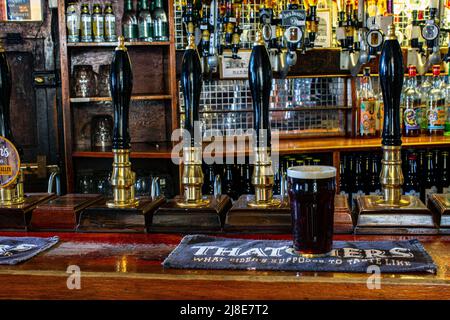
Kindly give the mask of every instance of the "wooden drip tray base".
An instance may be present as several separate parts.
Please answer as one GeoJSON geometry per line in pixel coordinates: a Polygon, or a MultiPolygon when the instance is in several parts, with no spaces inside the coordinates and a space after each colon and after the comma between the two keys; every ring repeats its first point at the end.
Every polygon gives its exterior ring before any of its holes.
{"type": "Polygon", "coordinates": [[[151,221],[153,212],[166,201],[163,197],[153,200],[149,197],[141,197],[138,206],[134,208],[109,208],[106,204],[107,200],[100,202],[98,202],[82,211],[80,215],[79,225],[78,226],[77,231],[82,232],[100,232],[135,233],[145,233],[151,221]]]}
{"type": "Polygon", "coordinates": [[[69,194],[62,196],[53,198],[38,205],[33,211],[31,222],[31,230],[36,231],[75,231],[77,227],[81,211],[90,206],[102,200],[103,196],[96,194],[69,194]]]}
{"type": "Polygon", "coordinates": [[[188,207],[180,206],[179,203],[183,201],[183,196],[178,196],[168,202],[157,210],[153,216],[153,220],[148,232],[171,233],[216,233],[221,231],[223,223],[225,219],[226,212],[231,208],[232,204],[231,199],[224,194],[219,197],[209,196],[204,197],[205,200],[209,200],[209,202],[203,206],[199,207],[188,207]]]}
{"type": "Polygon", "coordinates": [[[376,201],[380,200],[382,196],[361,196],[357,198],[357,210],[359,213],[355,230],[355,234],[403,234],[408,235],[433,234],[437,234],[439,231],[437,227],[434,215],[418,198],[410,196],[402,196],[402,199],[409,201],[409,205],[400,207],[376,206],[376,201]]]}
{"type": "Polygon", "coordinates": [[[46,193],[31,193],[25,195],[25,202],[21,204],[11,205],[0,205],[0,230],[15,230],[28,231],[32,217],[32,213],[36,206],[41,203],[47,200],[55,197],[55,195],[46,193]]]}
{"type": "Polygon", "coordinates": [[[428,202],[428,207],[435,215],[437,223],[439,226],[439,234],[450,234],[450,194],[432,194],[428,202]]]}
{"type": "MultiPolygon", "coordinates": [[[[291,213],[288,201],[282,201],[279,197],[274,197],[280,200],[282,205],[260,209],[249,207],[248,203],[254,199],[254,195],[242,195],[235,203],[227,215],[224,227],[224,232],[253,233],[291,233],[291,213]]],[[[350,210],[348,204],[347,197],[343,195],[336,195],[335,200],[335,215],[334,232],[338,234],[353,233],[353,223],[350,210]]]]}

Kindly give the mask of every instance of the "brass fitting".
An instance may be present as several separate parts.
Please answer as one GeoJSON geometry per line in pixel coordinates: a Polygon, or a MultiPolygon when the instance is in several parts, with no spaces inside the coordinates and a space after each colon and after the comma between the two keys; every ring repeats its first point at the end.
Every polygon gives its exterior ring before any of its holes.
{"type": "Polygon", "coordinates": [[[177,203],[181,206],[192,207],[197,207],[205,205],[209,202],[207,199],[203,199],[202,194],[203,177],[202,166],[202,147],[183,147],[183,159],[184,167],[183,165],[182,183],[184,190],[184,201],[177,203]]]}
{"type": "Polygon", "coordinates": [[[6,187],[0,188],[0,205],[15,205],[24,203],[25,200],[24,195],[24,190],[23,186],[24,176],[23,170],[20,170],[18,175],[15,181],[6,187]]]}
{"type": "Polygon", "coordinates": [[[402,206],[407,205],[410,203],[403,199],[401,190],[404,180],[401,163],[401,146],[382,146],[383,153],[383,157],[381,161],[382,165],[380,176],[380,181],[383,191],[383,199],[377,202],[379,204],[393,206],[402,206]]]}
{"type": "Polygon", "coordinates": [[[255,201],[249,202],[249,206],[256,207],[264,207],[275,206],[280,205],[280,201],[276,199],[273,199],[273,195],[274,175],[271,162],[270,155],[270,148],[264,147],[255,148],[255,162],[254,169],[252,177],[252,183],[254,187],[255,191],[255,201]]]}
{"type": "Polygon", "coordinates": [[[135,173],[131,171],[131,163],[129,159],[130,153],[130,149],[114,149],[113,152],[114,157],[111,183],[113,190],[113,200],[107,202],[107,206],[111,208],[120,208],[135,207],[140,203],[135,197],[135,193],[134,186],[136,178],[135,173]]]}

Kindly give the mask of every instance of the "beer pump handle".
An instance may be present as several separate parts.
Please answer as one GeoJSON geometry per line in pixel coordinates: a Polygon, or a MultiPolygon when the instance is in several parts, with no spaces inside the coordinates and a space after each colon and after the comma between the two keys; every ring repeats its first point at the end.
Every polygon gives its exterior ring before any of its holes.
{"type": "Polygon", "coordinates": [[[113,142],[112,146],[114,150],[125,149],[130,149],[131,147],[129,129],[129,112],[131,96],[133,85],[133,77],[130,59],[126,48],[124,44],[124,38],[122,35],[119,39],[119,44],[115,50],[111,65],[110,76],[110,88],[114,113],[113,142]]]}
{"type": "Polygon", "coordinates": [[[14,143],[11,129],[10,114],[10,110],[11,88],[12,86],[10,69],[6,58],[6,54],[0,42],[0,135],[6,138],[14,143]]]}
{"type": "Polygon", "coordinates": [[[253,109],[253,124],[256,136],[256,146],[260,147],[263,142],[266,138],[268,148],[270,147],[271,139],[269,117],[269,107],[270,95],[272,84],[273,75],[270,60],[263,40],[262,33],[258,30],[256,42],[253,47],[249,63],[248,74],[250,89],[252,97],[253,109]]]}
{"type": "Polygon", "coordinates": [[[181,89],[183,93],[185,112],[185,117],[184,128],[190,135],[191,146],[194,146],[194,124],[199,121],[199,110],[200,98],[202,87],[202,70],[199,55],[196,48],[194,35],[190,34],[188,38],[188,45],[183,56],[181,70],[181,89]]]}
{"type": "Polygon", "coordinates": [[[385,146],[399,146],[402,144],[401,137],[400,114],[400,99],[404,77],[404,69],[402,52],[399,43],[395,34],[395,27],[393,24],[389,26],[388,33],[385,39],[380,58],[379,65],[379,79],[383,96],[384,108],[384,119],[382,139],[382,144],[385,146]]]}

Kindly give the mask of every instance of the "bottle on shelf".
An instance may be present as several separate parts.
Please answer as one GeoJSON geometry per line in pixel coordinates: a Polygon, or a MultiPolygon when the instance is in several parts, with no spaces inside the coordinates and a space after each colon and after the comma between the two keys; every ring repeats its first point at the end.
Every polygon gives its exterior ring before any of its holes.
{"type": "Polygon", "coordinates": [[[362,195],[366,195],[366,185],[363,172],[363,168],[361,156],[357,156],[355,160],[355,168],[354,179],[351,191],[352,207],[352,209],[356,207],[356,200],[357,196],[362,195]]]}
{"type": "Polygon", "coordinates": [[[427,205],[428,204],[428,200],[431,194],[439,193],[438,192],[438,186],[435,169],[435,165],[432,152],[427,152],[425,158],[426,156],[426,170],[424,178],[422,187],[423,191],[422,194],[422,198],[423,202],[427,205]]]}
{"type": "Polygon", "coordinates": [[[406,195],[414,196],[420,198],[421,198],[421,194],[420,189],[421,189],[418,175],[417,170],[417,156],[415,153],[411,153],[413,154],[408,155],[407,161],[408,165],[408,169],[405,176],[405,179],[403,187],[403,193],[406,195]]]}
{"type": "Polygon", "coordinates": [[[445,126],[445,130],[444,135],[446,136],[450,136],[450,71],[448,76],[447,74],[447,81],[445,87],[445,103],[446,101],[445,107],[446,117],[445,126]]]}
{"type": "Polygon", "coordinates": [[[207,166],[204,183],[202,187],[202,193],[206,195],[212,195],[215,193],[214,192],[215,172],[213,164],[208,164],[207,166]]]}
{"type": "Polygon", "coordinates": [[[154,4],[154,8],[152,17],[153,19],[153,40],[156,41],[167,41],[169,40],[168,33],[168,22],[166,13],[162,4],[162,0],[154,0],[153,2],[154,4]]]}
{"type": "Polygon", "coordinates": [[[254,194],[254,190],[251,179],[252,175],[252,172],[250,164],[244,164],[242,165],[241,166],[241,175],[242,179],[241,194],[254,194]]]}
{"type": "Polygon", "coordinates": [[[92,25],[93,37],[93,41],[96,42],[103,42],[105,41],[104,32],[104,22],[105,24],[104,16],[103,14],[101,5],[97,3],[96,2],[93,6],[92,25]]]}
{"type": "Polygon", "coordinates": [[[440,70],[440,65],[433,65],[433,78],[432,87],[430,91],[428,96],[427,109],[427,129],[428,135],[443,135],[444,133],[445,120],[446,116],[445,109],[445,94],[441,87],[440,70]]]}
{"type": "Polygon", "coordinates": [[[349,191],[347,182],[350,177],[349,176],[346,163],[347,163],[347,158],[345,155],[341,157],[340,161],[339,174],[340,172],[339,179],[339,191],[341,195],[347,195],[348,197],[348,191],[349,191]]]}
{"type": "Polygon", "coordinates": [[[419,123],[421,130],[421,134],[427,134],[428,125],[427,112],[428,97],[430,92],[432,88],[432,83],[430,77],[424,74],[421,78],[421,84],[419,88],[421,96],[421,102],[422,106],[421,110],[422,112],[420,116],[419,114],[419,123]]]}
{"type": "Polygon", "coordinates": [[[236,190],[235,180],[234,169],[233,165],[229,164],[225,164],[225,177],[223,181],[222,193],[227,195],[235,201],[238,197],[238,193],[236,190]]]}
{"type": "Polygon", "coordinates": [[[379,174],[380,172],[380,160],[378,156],[376,155],[371,155],[369,158],[369,168],[368,172],[367,193],[370,195],[382,195],[382,191],[379,174]]]}
{"type": "Polygon", "coordinates": [[[93,38],[92,37],[92,16],[90,11],[89,4],[82,4],[81,7],[80,22],[81,26],[81,42],[92,42],[93,38]]]}
{"type": "Polygon", "coordinates": [[[114,13],[113,8],[111,3],[105,3],[104,18],[104,29],[105,41],[110,42],[116,42],[117,40],[116,25],[116,18],[114,13]]]}
{"type": "Polygon", "coordinates": [[[138,39],[138,23],[137,18],[135,12],[133,8],[133,1],[131,0],[125,0],[124,3],[124,13],[122,19],[122,33],[126,41],[131,42],[137,41],[138,39]]]}
{"type": "Polygon", "coordinates": [[[147,0],[140,0],[139,3],[138,28],[139,38],[140,41],[145,41],[149,42],[153,41],[153,23],[152,16],[150,12],[147,0]]]}
{"type": "Polygon", "coordinates": [[[440,175],[440,188],[442,191],[442,193],[446,194],[450,193],[450,183],[449,156],[449,152],[447,151],[443,151],[442,154],[442,163],[440,175]]]}
{"type": "Polygon", "coordinates": [[[77,8],[76,3],[69,3],[66,10],[66,15],[67,37],[67,41],[71,43],[75,43],[80,41],[80,18],[77,12],[77,8]]]}
{"type": "Polygon", "coordinates": [[[357,93],[357,103],[356,126],[357,126],[356,131],[357,136],[364,138],[375,137],[377,136],[376,127],[376,98],[374,92],[372,88],[372,84],[370,76],[370,68],[364,68],[363,77],[361,78],[361,82],[360,87],[357,93]]]}
{"type": "Polygon", "coordinates": [[[409,77],[406,84],[406,88],[403,97],[403,136],[420,136],[420,130],[419,119],[418,117],[422,115],[421,108],[422,108],[420,91],[418,90],[416,77],[417,73],[416,67],[412,65],[408,66],[408,71],[409,77]]]}

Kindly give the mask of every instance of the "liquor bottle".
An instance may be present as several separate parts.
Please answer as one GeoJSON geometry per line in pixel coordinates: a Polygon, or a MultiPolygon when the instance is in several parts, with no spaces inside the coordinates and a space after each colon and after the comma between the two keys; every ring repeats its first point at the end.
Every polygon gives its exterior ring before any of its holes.
{"type": "Polygon", "coordinates": [[[208,164],[206,170],[205,179],[204,183],[202,187],[202,193],[205,195],[212,195],[214,194],[214,190],[215,172],[214,167],[212,164],[208,164]]]}
{"type": "Polygon", "coordinates": [[[442,193],[446,194],[450,193],[450,180],[449,159],[449,152],[447,151],[443,151],[442,154],[442,167],[440,177],[440,188],[442,189],[442,193]]]}
{"type": "Polygon", "coordinates": [[[82,4],[81,7],[81,13],[80,17],[81,25],[81,41],[84,42],[92,42],[92,18],[89,7],[89,4],[82,4]]]}
{"type": "MultiPolygon", "coordinates": [[[[252,175],[251,165],[247,164],[243,164],[241,167],[241,175],[242,179],[241,194],[253,194],[254,190],[251,179],[252,175]]],[[[280,189],[281,177],[280,170],[277,170],[278,175],[279,174],[280,178],[278,184],[274,182],[274,188],[276,184],[277,186],[278,195],[280,192],[279,187],[280,189]]]]}
{"type": "Polygon", "coordinates": [[[130,42],[139,40],[138,39],[138,24],[135,12],[133,8],[133,1],[131,0],[125,0],[124,5],[124,13],[122,19],[122,33],[126,41],[130,41],[130,42]]]}
{"type": "Polygon", "coordinates": [[[105,12],[104,22],[104,26],[105,40],[108,42],[116,42],[117,40],[116,25],[116,19],[115,15],[113,11],[113,8],[111,3],[105,3],[105,7],[104,14],[105,12]]]}
{"type": "Polygon", "coordinates": [[[417,72],[416,67],[411,64],[408,68],[409,79],[407,80],[405,92],[403,96],[403,136],[420,136],[420,127],[418,117],[422,113],[418,110],[422,108],[421,101],[421,96],[417,86],[417,77],[416,79],[417,72]]]}
{"type": "Polygon", "coordinates": [[[375,126],[376,134],[377,136],[381,136],[382,131],[383,127],[384,115],[384,103],[382,94],[381,89],[378,94],[376,96],[376,121],[375,126]]]}
{"type": "Polygon", "coordinates": [[[432,88],[432,82],[430,81],[430,77],[423,75],[422,78],[421,84],[419,89],[421,96],[421,100],[422,108],[420,109],[420,113],[418,116],[420,128],[421,130],[421,134],[427,134],[428,121],[427,116],[427,106],[429,94],[432,88]]]}
{"type": "Polygon", "coordinates": [[[408,169],[406,174],[404,183],[403,188],[403,193],[406,195],[414,196],[418,198],[421,198],[419,178],[417,172],[417,158],[416,154],[413,153],[408,156],[408,169]]]}
{"type": "Polygon", "coordinates": [[[154,2],[153,21],[153,37],[155,41],[167,41],[169,40],[168,35],[168,27],[167,16],[165,12],[162,4],[162,0],[155,0],[154,2]]]}
{"type": "Polygon", "coordinates": [[[234,200],[236,200],[238,196],[236,189],[234,178],[234,170],[233,165],[229,164],[228,163],[225,167],[225,178],[223,181],[223,185],[222,189],[223,193],[228,195],[228,196],[234,200]]]}
{"type": "Polygon", "coordinates": [[[377,135],[376,130],[376,98],[372,88],[372,83],[370,77],[370,68],[364,68],[364,72],[361,81],[360,87],[357,94],[358,96],[356,122],[357,128],[356,129],[357,136],[365,138],[368,137],[374,137],[377,135]]]}
{"type": "Polygon", "coordinates": [[[76,5],[76,3],[69,3],[66,11],[66,15],[67,37],[67,41],[72,43],[81,41],[80,40],[80,18],[77,12],[76,5]]]}
{"type": "Polygon", "coordinates": [[[445,98],[446,102],[445,106],[446,118],[445,127],[445,131],[444,135],[446,136],[450,136],[450,71],[448,76],[447,74],[447,82],[445,88],[445,98]]]}
{"type": "Polygon", "coordinates": [[[105,41],[104,34],[104,17],[101,6],[101,5],[97,3],[93,5],[93,14],[92,18],[93,24],[92,23],[93,34],[93,38],[94,42],[103,42],[105,41]]]}
{"type": "Polygon", "coordinates": [[[369,159],[369,166],[368,181],[368,185],[367,190],[369,195],[382,195],[382,190],[379,175],[379,167],[380,169],[379,162],[380,160],[378,156],[374,155],[372,155],[369,159]]]}
{"type": "Polygon", "coordinates": [[[347,161],[347,157],[344,155],[340,160],[340,164],[339,171],[340,175],[339,176],[339,190],[341,195],[348,195],[348,189],[347,180],[349,177],[347,170],[347,166],[346,165],[347,161]]]}
{"type": "Polygon", "coordinates": [[[434,194],[438,192],[438,187],[435,169],[435,165],[432,152],[428,152],[426,155],[426,170],[423,185],[422,199],[427,206],[428,202],[428,199],[431,194],[434,194]]]}
{"type": "Polygon", "coordinates": [[[148,4],[147,0],[140,0],[140,6],[138,20],[139,37],[140,41],[145,41],[149,42],[153,41],[153,22],[151,14],[149,10],[148,4]]]}
{"type": "Polygon", "coordinates": [[[443,91],[441,87],[440,70],[440,65],[433,65],[433,77],[432,88],[429,93],[428,97],[427,110],[427,130],[429,135],[443,135],[444,131],[445,121],[446,116],[445,109],[445,96],[443,91]]]}
{"type": "Polygon", "coordinates": [[[365,180],[363,174],[363,169],[362,160],[360,156],[357,156],[355,162],[355,171],[352,189],[351,192],[352,205],[352,209],[356,207],[356,200],[357,196],[366,194],[366,185],[365,180]]]}

